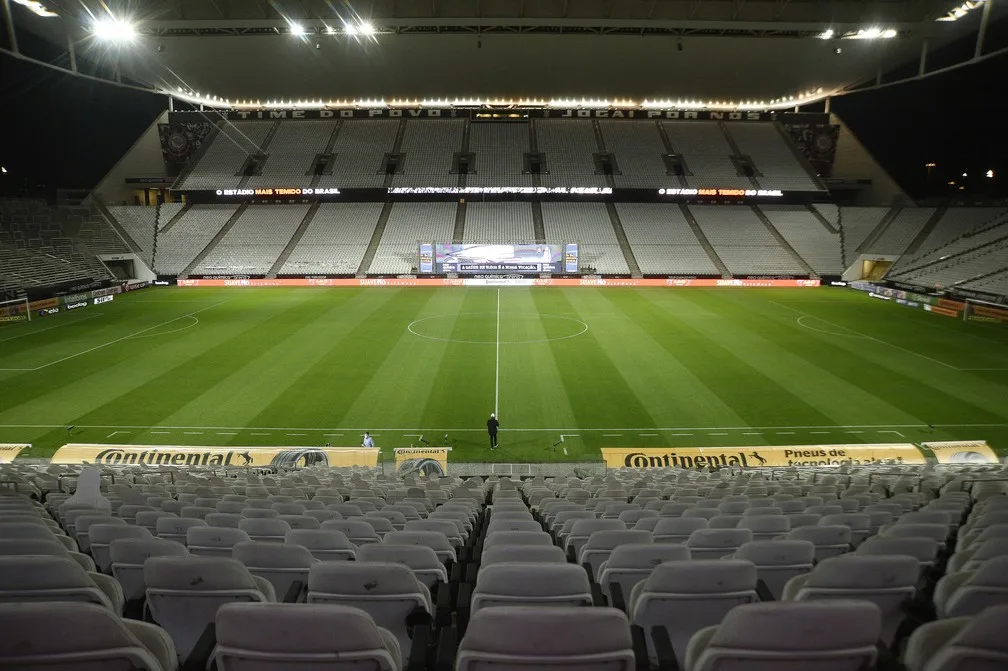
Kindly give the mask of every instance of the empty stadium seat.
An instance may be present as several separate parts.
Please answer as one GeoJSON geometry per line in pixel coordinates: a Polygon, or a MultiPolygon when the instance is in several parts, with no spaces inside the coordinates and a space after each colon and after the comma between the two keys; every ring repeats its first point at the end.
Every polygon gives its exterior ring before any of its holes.
{"type": "Polygon", "coordinates": [[[1004,624],[1008,619],[1008,605],[990,606],[974,616],[955,617],[924,624],[915,630],[908,640],[903,661],[908,671],[996,671],[1008,667],[1008,650],[1004,633],[1004,624]]]}

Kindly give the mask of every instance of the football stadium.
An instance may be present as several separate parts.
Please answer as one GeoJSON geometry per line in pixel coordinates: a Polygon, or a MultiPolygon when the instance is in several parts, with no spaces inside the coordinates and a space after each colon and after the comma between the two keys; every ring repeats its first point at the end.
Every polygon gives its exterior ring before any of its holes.
{"type": "Polygon", "coordinates": [[[1008,77],[1008,5],[1002,0],[837,0],[344,0],[0,0],[3,136],[0,150],[0,669],[60,671],[522,671],[986,671],[1008,667],[1008,283],[1008,137],[996,96],[1008,77]]]}

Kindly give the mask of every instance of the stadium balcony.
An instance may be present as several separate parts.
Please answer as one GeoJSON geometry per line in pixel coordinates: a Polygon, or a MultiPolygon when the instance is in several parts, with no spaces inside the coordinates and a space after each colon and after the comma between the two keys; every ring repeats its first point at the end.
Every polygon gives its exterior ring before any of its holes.
{"type": "Polygon", "coordinates": [[[711,669],[728,657],[749,668],[764,668],[768,659],[806,669],[907,670],[975,668],[954,660],[988,660],[991,669],[1005,662],[1000,627],[1006,615],[1008,488],[1002,466],[910,466],[890,464],[737,469],[620,468],[592,477],[399,477],[371,468],[305,467],[255,474],[246,469],[35,465],[15,463],[0,466],[5,486],[0,497],[0,578],[4,595],[0,623],[11,635],[0,641],[0,666],[7,668],[86,668],[197,669],[284,668],[301,663],[336,669],[367,663],[381,669],[467,669],[488,661],[520,667],[711,669]],[[680,543],[666,535],[679,521],[692,523],[680,543]],[[156,537],[140,523],[153,514],[162,514],[156,537]],[[58,614],[62,636],[52,637],[45,624],[58,614]],[[208,524],[226,519],[259,535],[208,524]],[[790,521],[804,515],[819,523],[795,528],[790,521]],[[313,523],[293,532],[287,520],[313,523]],[[318,634],[339,627],[339,638],[318,634]]]}

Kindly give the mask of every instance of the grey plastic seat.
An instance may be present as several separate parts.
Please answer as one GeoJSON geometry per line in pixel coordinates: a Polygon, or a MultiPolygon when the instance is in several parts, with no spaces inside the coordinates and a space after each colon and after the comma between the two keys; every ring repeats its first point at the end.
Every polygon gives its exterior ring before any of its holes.
{"type": "Polygon", "coordinates": [[[919,562],[922,572],[934,566],[939,548],[938,543],[932,539],[919,537],[909,537],[905,538],[884,536],[874,536],[865,540],[856,550],[856,554],[863,555],[902,555],[914,557],[919,562]]]}
{"type": "Polygon", "coordinates": [[[293,583],[299,581],[307,585],[310,567],[317,561],[306,548],[298,545],[269,543],[257,543],[253,541],[236,543],[232,550],[232,558],[243,564],[252,575],[266,580],[271,584],[278,599],[283,599],[293,583]]]}
{"type": "Polygon", "coordinates": [[[157,535],[157,520],[164,518],[178,518],[177,514],[164,511],[163,510],[149,511],[144,510],[136,513],[136,525],[145,527],[150,531],[152,535],[157,535]]]}
{"type": "Polygon", "coordinates": [[[323,523],[321,529],[339,531],[346,535],[350,542],[359,547],[369,543],[381,543],[383,539],[379,537],[373,526],[362,519],[357,520],[345,519],[340,520],[330,520],[323,523]]]}
{"type": "Polygon", "coordinates": [[[76,601],[101,605],[117,615],[121,615],[125,600],[121,587],[110,577],[94,572],[88,572],[70,557],[49,555],[0,555],[0,602],[76,601]]]}
{"type": "Polygon", "coordinates": [[[331,529],[291,529],[285,536],[285,544],[302,546],[307,549],[314,558],[325,561],[340,560],[353,560],[356,556],[357,549],[342,532],[331,529]]]}
{"type": "Polygon", "coordinates": [[[62,557],[71,559],[86,571],[93,572],[97,570],[96,564],[92,558],[82,553],[68,551],[65,546],[53,538],[12,538],[0,537],[0,556],[33,555],[44,555],[62,557]]]}
{"type": "Polygon", "coordinates": [[[230,513],[218,512],[209,514],[205,517],[204,521],[211,527],[222,527],[238,529],[240,523],[243,518],[239,513],[230,513]]]}
{"type": "Polygon", "coordinates": [[[179,665],[171,639],[163,629],[148,623],[122,619],[105,607],[89,603],[47,602],[43,603],[0,603],[0,626],[5,634],[0,637],[0,667],[22,671],[175,671],[179,665]]]}
{"type": "Polygon", "coordinates": [[[552,538],[547,533],[540,531],[507,531],[505,532],[499,532],[487,537],[484,541],[484,549],[500,546],[514,546],[518,545],[525,546],[553,546],[552,538]]]}
{"type": "Polygon", "coordinates": [[[279,519],[279,513],[271,508],[261,508],[245,507],[241,513],[242,517],[246,519],[279,519]]]}
{"type": "Polygon", "coordinates": [[[653,540],[657,543],[686,543],[694,531],[708,528],[709,524],[706,519],[699,517],[663,517],[656,525],[653,531],[653,540]]]}
{"type": "Polygon", "coordinates": [[[451,520],[444,520],[432,519],[428,517],[427,519],[408,521],[405,526],[404,531],[410,532],[415,531],[430,531],[441,533],[446,536],[452,546],[457,549],[461,548],[464,543],[464,539],[455,522],[451,520]]]}
{"type": "Polygon", "coordinates": [[[126,599],[144,599],[146,594],[146,585],[143,574],[144,564],[148,558],[158,556],[188,557],[190,553],[185,546],[177,542],[153,537],[149,539],[115,539],[110,542],[109,551],[111,562],[111,573],[122,588],[126,599]]]}
{"type": "Polygon", "coordinates": [[[672,561],[658,565],[647,579],[635,585],[628,601],[628,610],[632,624],[643,626],[648,642],[649,653],[653,663],[657,661],[651,635],[652,627],[665,626],[677,658],[683,660],[689,639],[700,629],[718,624],[731,609],[739,605],[756,601],[757,568],[751,562],[731,559],[717,560],[693,560],[689,561],[672,561]]]}
{"type": "Polygon", "coordinates": [[[286,535],[291,529],[290,525],[286,522],[279,519],[257,518],[246,518],[239,522],[239,530],[247,534],[250,539],[257,542],[264,542],[283,543],[286,535]]]}
{"type": "Polygon", "coordinates": [[[180,661],[184,664],[207,625],[213,622],[218,608],[226,602],[276,602],[276,597],[272,585],[266,580],[252,575],[241,563],[233,559],[217,557],[173,557],[159,556],[149,558],[144,565],[144,580],[146,584],[146,600],[152,619],[172,636],[180,661]]]}
{"type": "Polygon", "coordinates": [[[455,666],[456,671],[478,671],[489,668],[508,669],[539,669],[566,668],[581,671],[634,671],[634,656],[629,624],[624,613],[611,608],[532,607],[507,606],[481,610],[473,614],[465,635],[460,643],[455,666]]]}
{"type": "Polygon", "coordinates": [[[407,521],[405,515],[401,512],[397,510],[379,510],[365,513],[364,518],[377,518],[386,519],[392,525],[393,529],[399,531],[403,530],[407,521]]]}
{"type": "Polygon", "coordinates": [[[472,593],[471,612],[475,613],[484,608],[502,606],[589,606],[593,603],[589,579],[584,569],[574,564],[543,563],[501,563],[482,567],[472,593]]]}
{"type": "Polygon", "coordinates": [[[816,561],[819,562],[829,558],[841,555],[850,551],[851,533],[850,527],[842,525],[833,525],[827,526],[820,525],[814,526],[798,527],[787,534],[787,540],[803,540],[812,542],[816,549],[816,561]]]}
{"type": "Polygon", "coordinates": [[[739,547],[733,554],[733,558],[750,561],[756,566],[758,578],[763,581],[775,600],[780,600],[787,582],[795,576],[807,574],[813,569],[815,548],[811,542],[805,541],[770,540],[754,540],[739,547]]]}
{"type": "Polygon", "coordinates": [[[334,604],[224,604],[218,611],[216,619],[217,644],[214,655],[218,668],[224,671],[280,671],[305,668],[333,671],[363,669],[379,671],[402,671],[402,654],[398,641],[389,631],[378,626],[367,613],[355,608],[334,604]]]}
{"type": "Polygon", "coordinates": [[[404,531],[387,533],[382,542],[386,545],[421,545],[431,548],[442,562],[453,561],[457,559],[456,551],[444,535],[434,531],[404,531]]]}
{"type": "Polygon", "coordinates": [[[188,528],[186,544],[191,554],[196,556],[211,557],[223,557],[227,558],[232,556],[232,548],[238,543],[250,541],[250,537],[246,532],[239,529],[224,527],[197,526],[188,528]]]}
{"type": "Polygon", "coordinates": [[[829,526],[842,525],[851,528],[851,545],[856,548],[866,539],[873,534],[871,527],[871,520],[869,515],[861,513],[840,513],[842,514],[825,515],[819,522],[819,526],[829,526]]]}
{"type": "Polygon", "coordinates": [[[686,543],[690,550],[692,559],[718,559],[729,556],[745,543],[753,541],[753,535],[751,529],[698,529],[692,533],[686,543]]]}
{"type": "Polygon", "coordinates": [[[429,588],[433,588],[436,584],[448,582],[447,569],[432,548],[420,545],[391,545],[383,543],[363,545],[357,552],[357,560],[371,562],[387,562],[400,564],[409,567],[419,581],[429,588]]]}
{"type": "Polygon", "coordinates": [[[309,573],[307,603],[332,603],[359,608],[370,614],[377,624],[389,630],[397,639],[401,649],[409,650],[411,644],[406,619],[418,610],[431,614],[433,610],[429,589],[420,582],[409,567],[398,563],[357,561],[353,562],[320,562],[312,566],[309,573]]]}
{"type": "Polygon", "coordinates": [[[1008,604],[1008,556],[1000,556],[985,561],[974,570],[947,574],[938,581],[934,593],[934,601],[937,613],[940,618],[946,618],[977,615],[985,608],[996,605],[1008,604]]]}
{"type": "Polygon", "coordinates": [[[96,515],[81,515],[76,517],[74,536],[81,551],[86,552],[90,552],[90,527],[98,523],[109,525],[127,526],[126,520],[121,518],[113,517],[108,514],[98,514],[96,515]]]}
{"type": "Polygon", "coordinates": [[[188,528],[196,526],[208,526],[203,519],[174,517],[162,517],[157,519],[156,523],[157,531],[157,536],[162,539],[175,541],[184,545],[186,544],[188,528]]]}
{"type": "Polygon", "coordinates": [[[884,530],[883,535],[891,537],[921,537],[930,538],[936,541],[939,545],[940,549],[944,549],[949,535],[949,527],[942,524],[936,524],[899,523],[889,526],[884,530]]]}
{"type": "Polygon", "coordinates": [[[728,668],[738,671],[764,671],[768,669],[806,669],[810,671],[859,671],[874,667],[877,655],[876,642],[880,633],[881,619],[878,608],[872,602],[852,601],[789,603],[757,603],[740,605],[728,612],[720,624],[700,630],[690,639],[685,656],[684,671],[715,671],[728,668]]]}
{"type": "Polygon", "coordinates": [[[624,544],[614,548],[606,561],[600,565],[598,582],[607,598],[611,598],[613,584],[619,584],[625,602],[630,596],[635,585],[648,577],[657,565],[670,561],[685,561],[690,559],[690,549],[683,544],[665,543],[645,543],[643,544],[624,544]]]}
{"type": "Polygon", "coordinates": [[[787,534],[790,530],[790,521],[783,515],[752,515],[750,516],[744,516],[738,524],[738,529],[748,529],[752,532],[753,540],[757,541],[764,540],[771,540],[780,535],[787,534]]]}
{"type": "Polygon", "coordinates": [[[542,531],[542,525],[530,517],[521,519],[507,519],[496,516],[492,516],[487,527],[487,535],[507,531],[542,531]]]}
{"type": "Polygon", "coordinates": [[[481,568],[494,564],[505,563],[558,563],[563,564],[567,563],[567,557],[561,548],[551,545],[496,545],[489,548],[485,548],[481,558],[481,568]]]}
{"type": "Polygon", "coordinates": [[[1005,636],[1004,625],[1008,618],[1008,605],[990,606],[974,617],[958,617],[926,623],[915,630],[908,640],[903,660],[907,671],[1001,671],[1008,667],[1008,640],[1005,636]]]}
{"type": "Polygon", "coordinates": [[[915,558],[907,556],[880,556],[851,554],[829,558],[819,563],[811,573],[792,578],[785,586],[782,596],[783,601],[803,601],[829,599],[862,599],[876,603],[882,614],[882,629],[881,640],[887,645],[891,644],[895,633],[905,616],[902,605],[914,596],[919,575],[919,563],[915,558]]]}
{"type": "Polygon", "coordinates": [[[89,531],[91,552],[98,569],[105,574],[110,572],[112,563],[110,551],[110,545],[113,540],[130,538],[137,539],[150,539],[154,537],[146,527],[130,525],[121,526],[117,525],[97,524],[91,526],[89,531]]]}
{"type": "Polygon", "coordinates": [[[1001,556],[1008,556],[1008,537],[1003,538],[993,538],[988,540],[976,542],[968,548],[956,552],[948,562],[947,571],[949,573],[967,570],[974,570],[987,560],[1001,556]]]}
{"type": "Polygon", "coordinates": [[[577,558],[580,565],[587,565],[591,567],[592,575],[598,577],[600,565],[609,557],[613,549],[623,544],[637,544],[653,542],[652,535],[648,532],[622,529],[604,530],[593,532],[586,543],[582,548],[577,558]]]}

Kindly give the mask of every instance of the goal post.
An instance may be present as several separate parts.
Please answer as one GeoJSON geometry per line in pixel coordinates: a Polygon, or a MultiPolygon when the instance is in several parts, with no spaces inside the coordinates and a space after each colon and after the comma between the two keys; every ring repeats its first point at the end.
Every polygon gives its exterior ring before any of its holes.
{"type": "Polygon", "coordinates": [[[31,316],[27,297],[0,301],[0,324],[5,323],[24,321],[31,321],[31,316]]]}
{"type": "Polygon", "coordinates": [[[989,323],[1008,324],[1008,306],[990,302],[974,299],[966,299],[964,304],[963,315],[963,320],[989,323]]]}

